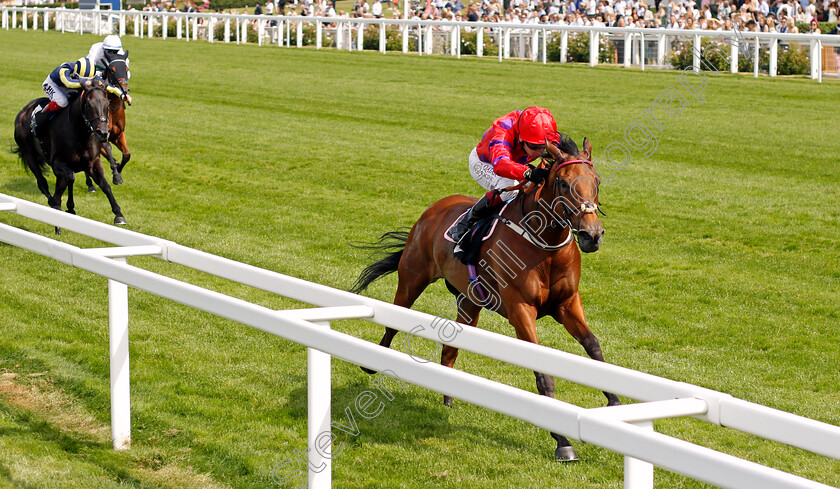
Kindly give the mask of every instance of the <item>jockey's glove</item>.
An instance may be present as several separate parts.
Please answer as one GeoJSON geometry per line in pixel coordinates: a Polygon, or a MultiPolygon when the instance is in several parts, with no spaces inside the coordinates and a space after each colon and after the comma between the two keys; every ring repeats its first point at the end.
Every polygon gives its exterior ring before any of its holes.
{"type": "Polygon", "coordinates": [[[538,184],[542,183],[549,174],[549,170],[545,168],[529,168],[524,174],[525,179],[534,183],[538,184]]]}

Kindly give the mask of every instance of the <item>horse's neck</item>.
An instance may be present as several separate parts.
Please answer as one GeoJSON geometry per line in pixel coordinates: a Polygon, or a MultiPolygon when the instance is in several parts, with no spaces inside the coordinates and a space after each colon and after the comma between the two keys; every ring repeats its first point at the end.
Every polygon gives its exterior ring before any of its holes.
{"type": "Polygon", "coordinates": [[[554,202],[555,192],[554,186],[547,183],[525,196],[523,201],[514,206],[519,218],[525,227],[544,243],[551,246],[559,243],[566,239],[571,229],[561,223],[565,221],[562,202],[554,202]]]}

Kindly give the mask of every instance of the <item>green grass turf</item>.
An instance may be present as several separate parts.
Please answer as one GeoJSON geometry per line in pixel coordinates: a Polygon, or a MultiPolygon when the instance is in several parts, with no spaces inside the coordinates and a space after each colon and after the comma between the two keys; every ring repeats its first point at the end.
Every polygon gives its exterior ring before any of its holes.
{"type": "MultiPolygon", "coordinates": [[[[665,88],[680,86],[676,73],[404,55],[129,39],[134,106],[128,109],[128,138],[133,157],[115,194],[132,229],[254,265],[346,289],[368,261],[365,254],[347,245],[412,223],[432,201],[454,193],[480,194],[466,167],[467,154],[495,116],[534,104],[552,108],[561,128],[579,141],[587,135],[598,151],[624,138],[624,130],[665,88]]],[[[588,319],[611,363],[723,391],[737,397],[840,425],[838,324],[840,237],[836,122],[829,115],[840,101],[837,81],[709,76],[702,106],[694,101],[675,117],[663,116],[658,150],[649,159],[634,151],[632,161],[601,188],[606,234],[602,250],[584,256],[581,288],[588,319]]],[[[274,487],[271,468],[306,445],[305,348],[135,290],[130,291],[133,449],[115,454],[109,446],[106,280],[4,244],[0,247],[0,487],[74,488],[151,487],[274,487]]],[[[334,461],[334,487],[622,488],[621,456],[578,441],[579,464],[557,465],[547,432],[463,402],[447,410],[438,394],[411,386],[397,396],[378,418],[359,422],[360,436],[343,438],[346,448],[334,461]]],[[[1,139],[11,146],[13,117],[26,102],[41,95],[40,82],[56,64],[81,56],[96,37],[0,30],[1,139]]],[[[657,422],[662,432],[836,486],[840,484],[840,462],[690,419],[657,422]]],[[[148,258],[132,258],[130,263],[275,308],[296,306],[290,301],[148,258]]],[[[464,351],[456,367],[534,392],[533,373],[464,351]]],[[[12,154],[0,152],[0,191],[43,204],[46,200],[12,154]]],[[[333,414],[338,415],[371,381],[355,366],[334,360],[333,414]]],[[[544,318],[537,325],[542,344],[582,355],[584,350],[558,325],[544,318]]],[[[604,405],[605,398],[593,389],[557,381],[557,397],[587,408],[604,405]]],[[[113,218],[104,195],[78,191],[77,213],[106,223],[113,218]]],[[[415,307],[434,314],[451,313],[451,299],[441,283],[431,286],[415,307]]],[[[353,320],[333,327],[375,342],[381,337],[380,327],[353,320]]],[[[669,472],[657,470],[657,487],[707,487],[669,472]]],[[[2,213],[0,220],[51,237],[51,227],[2,213]]],[[[369,295],[390,301],[397,282],[393,276],[371,286],[369,295]]],[[[479,326],[509,336],[513,331],[500,316],[484,314],[479,326]]],[[[67,232],[58,239],[83,247],[101,245],[67,232]]]]}

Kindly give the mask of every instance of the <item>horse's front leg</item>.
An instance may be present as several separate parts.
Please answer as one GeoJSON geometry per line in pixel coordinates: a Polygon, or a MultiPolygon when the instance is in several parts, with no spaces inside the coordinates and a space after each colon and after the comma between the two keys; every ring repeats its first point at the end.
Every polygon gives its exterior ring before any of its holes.
{"type": "Polygon", "coordinates": [[[105,156],[109,162],[112,173],[112,180],[114,185],[121,185],[123,182],[120,172],[119,167],[112,153],[112,147],[110,142],[105,141],[101,146],[101,154],[105,156]]]}
{"type": "Polygon", "coordinates": [[[127,146],[127,142],[126,137],[124,132],[121,132],[115,143],[118,149],[121,151],[122,155],[121,162],[116,170],[121,174],[131,157],[131,153],[127,146]]]}
{"type": "Polygon", "coordinates": [[[115,215],[114,224],[119,225],[123,225],[127,224],[119,206],[116,201],[111,188],[105,176],[101,165],[101,161],[97,152],[97,156],[93,161],[91,165],[91,173],[96,183],[107,197],[111,206],[112,211],[115,215]]]}
{"type": "MultiPolygon", "coordinates": [[[[529,304],[519,303],[508,306],[508,320],[514,326],[518,339],[539,345],[536,329],[536,323],[537,309],[529,304]]],[[[559,461],[574,461],[579,459],[578,455],[567,438],[552,431],[551,435],[557,443],[555,451],[555,459],[559,461]]],[[[534,371],[538,392],[542,395],[554,398],[554,379],[549,375],[534,371]]]]}
{"type": "MultiPolygon", "coordinates": [[[[599,340],[590,329],[586,322],[581,298],[578,291],[573,296],[563,303],[559,305],[553,316],[558,322],[562,323],[568,332],[582,345],[589,356],[593,359],[604,362],[604,358],[599,340]]],[[[620,405],[621,403],[616,395],[605,391],[604,393],[608,400],[608,406],[620,405]]]]}

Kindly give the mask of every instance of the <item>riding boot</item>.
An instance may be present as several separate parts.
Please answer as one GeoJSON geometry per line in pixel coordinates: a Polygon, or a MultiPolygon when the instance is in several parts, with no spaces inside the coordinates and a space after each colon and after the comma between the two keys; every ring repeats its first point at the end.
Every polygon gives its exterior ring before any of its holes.
{"type": "Polygon", "coordinates": [[[498,195],[494,191],[490,191],[480,199],[476,203],[470,210],[466,220],[458,220],[450,235],[456,243],[454,250],[455,255],[463,252],[461,245],[469,231],[475,224],[491,214],[491,213],[496,206],[499,199],[498,195]]]}
{"type": "Polygon", "coordinates": [[[45,110],[42,110],[32,116],[31,127],[33,134],[36,138],[42,138],[46,133],[46,127],[48,124],[49,119],[52,113],[45,110]]]}

